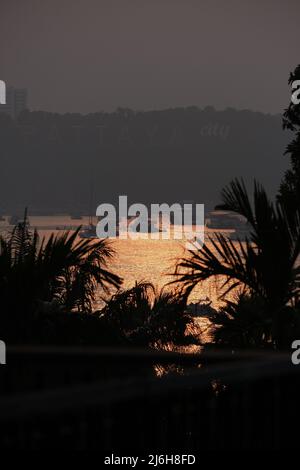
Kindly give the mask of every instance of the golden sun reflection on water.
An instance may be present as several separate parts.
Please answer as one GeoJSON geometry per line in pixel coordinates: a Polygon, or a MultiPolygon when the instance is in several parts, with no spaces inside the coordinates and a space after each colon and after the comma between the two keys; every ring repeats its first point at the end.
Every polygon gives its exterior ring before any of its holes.
{"type": "MultiPolygon", "coordinates": [[[[129,240],[113,239],[111,242],[116,254],[114,258],[111,262],[111,269],[113,270],[124,279],[123,288],[128,288],[133,287],[136,281],[148,281],[153,283],[157,288],[161,288],[171,281],[176,279],[173,275],[177,260],[188,253],[185,247],[184,241],[178,240],[157,240],[145,239],[129,240]]],[[[88,217],[84,217],[80,220],[75,220],[66,215],[56,216],[33,216],[29,218],[31,226],[38,226],[40,237],[48,237],[52,232],[59,233],[55,228],[65,226],[66,228],[88,224],[88,217]]],[[[188,301],[196,303],[210,299],[212,307],[217,308],[221,306],[223,302],[220,299],[220,288],[222,283],[221,279],[212,278],[195,287],[190,296],[188,301]]],[[[5,227],[8,223],[0,222],[0,232],[6,231],[5,227]]],[[[99,298],[103,295],[99,292],[99,298]]]]}
{"type": "MultiPolygon", "coordinates": [[[[143,281],[152,282],[157,289],[163,288],[167,283],[176,279],[173,274],[175,270],[176,262],[181,258],[188,255],[184,241],[174,240],[129,239],[125,240],[119,239],[114,239],[110,241],[115,251],[115,255],[110,264],[109,268],[123,278],[123,284],[122,288],[129,288],[134,286],[136,282],[143,281]]],[[[223,303],[220,299],[222,279],[212,278],[195,287],[189,298],[189,303],[211,302],[211,307],[218,309],[223,303]]],[[[71,226],[88,225],[88,219],[78,220],[74,220],[66,216],[57,216],[55,217],[31,217],[30,222],[32,226],[38,226],[40,238],[48,238],[51,233],[63,233],[52,228],[65,226],[67,228],[71,226]]],[[[201,337],[204,342],[209,341],[210,337],[209,330],[210,321],[205,318],[196,318],[195,323],[203,333],[201,337]]],[[[103,292],[99,290],[98,296],[95,308],[100,308],[103,304],[103,292]]],[[[6,232],[3,222],[0,225],[0,232],[6,232]]],[[[199,350],[199,346],[194,346],[195,352],[199,350]]],[[[169,345],[173,351],[174,346],[169,345]]],[[[192,352],[190,346],[188,352],[192,352]]],[[[230,298],[234,295],[235,294],[230,294],[230,298]]],[[[167,288],[172,289],[169,285],[167,288]]],[[[175,288],[176,284],[172,287],[175,288]]]]}
{"type": "MultiPolygon", "coordinates": [[[[118,274],[124,278],[124,288],[134,286],[135,281],[145,280],[153,283],[156,287],[161,288],[171,281],[177,280],[173,274],[175,270],[176,263],[178,259],[188,255],[188,253],[184,246],[184,243],[177,240],[117,240],[113,240],[113,246],[116,251],[116,257],[113,263],[114,268],[118,274]]],[[[211,306],[217,308],[221,306],[223,302],[219,299],[222,280],[214,278],[204,282],[193,290],[189,298],[189,302],[200,302],[208,299],[212,302],[211,306]]]]}

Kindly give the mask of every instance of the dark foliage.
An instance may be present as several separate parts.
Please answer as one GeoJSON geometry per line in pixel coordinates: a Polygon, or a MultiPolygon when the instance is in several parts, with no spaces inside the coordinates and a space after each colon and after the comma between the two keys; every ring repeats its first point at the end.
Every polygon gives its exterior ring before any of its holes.
{"type": "Polygon", "coordinates": [[[278,347],[280,342],[281,321],[283,309],[288,305],[299,305],[300,287],[300,269],[296,262],[300,252],[300,222],[299,213],[295,212],[292,218],[288,216],[284,205],[279,203],[275,205],[269,200],[265,191],[259,184],[255,183],[252,203],[242,181],[234,180],[222,193],[223,203],[220,207],[224,210],[230,210],[245,217],[251,228],[250,234],[246,241],[233,242],[221,234],[216,234],[216,240],[211,239],[211,248],[206,244],[198,251],[190,251],[189,256],[180,260],[177,267],[176,273],[188,294],[198,283],[215,276],[223,276],[223,297],[237,287],[246,287],[251,296],[262,300],[269,317],[271,321],[271,339],[278,347]]]}
{"type": "Polygon", "coordinates": [[[39,240],[38,233],[30,231],[26,213],[23,222],[18,224],[7,238],[0,236],[0,264],[1,324],[2,334],[17,338],[20,333],[23,338],[32,337],[31,332],[33,319],[39,313],[50,311],[68,311],[91,312],[98,286],[108,292],[110,287],[118,288],[121,283],[121,278],[107,269],[107,262],[112,258],[114,251],[107,240],[100,240],[96,242],[89,240],[77,240],[78,230],[73,233],[65,233],[57,235],[52,234],[48,240],[39,240]]]}
{"type": "Polygon", "coordinates": [[[136,284],[133,288],[119,292],[113,296],[102,311],[103,318],[118,331],[134,344],[155,346],[164,345],[171,343],[184,345],[197,342],[194,336],[189,335],[187,329],[192,329],[193,321],[191,316],[186,311],[186,297],[180,292],[170,292],[162,291],[157,293],[153,285],[149,283],[140,282],[136,284]]]}

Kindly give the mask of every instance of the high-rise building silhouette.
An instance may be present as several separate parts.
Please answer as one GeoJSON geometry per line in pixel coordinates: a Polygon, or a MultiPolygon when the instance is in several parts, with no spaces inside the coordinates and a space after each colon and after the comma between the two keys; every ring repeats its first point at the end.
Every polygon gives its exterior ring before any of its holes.
{"type": "Polygon", "coordinates": [[[10,115],[12,119],[16,119],[23,110],[27,109],[27,89],[20,89],[12,87],[7,87],[6,92],[6,104],[0,104],[0,112],[5,113],[10,115]]]}

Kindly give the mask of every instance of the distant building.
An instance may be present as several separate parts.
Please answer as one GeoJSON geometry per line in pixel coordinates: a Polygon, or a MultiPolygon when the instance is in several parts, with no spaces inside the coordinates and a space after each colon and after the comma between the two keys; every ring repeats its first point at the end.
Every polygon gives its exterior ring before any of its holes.
{"type": "Polygon", "coordinates": [[[19,89],[12,87],[7,87],[6,92],[6,104],[0,104],[0,112],[8,114],[12,119],[16,119],[23,110],[27,109],[27,89],[19,89]]]}

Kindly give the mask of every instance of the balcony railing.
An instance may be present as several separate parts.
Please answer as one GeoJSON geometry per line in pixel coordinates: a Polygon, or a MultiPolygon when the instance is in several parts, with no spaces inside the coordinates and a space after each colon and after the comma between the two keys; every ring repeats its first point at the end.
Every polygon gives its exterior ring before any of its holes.
{"type": "Polygon", "coordinates": [[[130,350],[16,347],[7,350],[7,365],[0,368],[1,384],[0,415],[0,448],[5,449],[50,449],[120,451],[125,449],[138,452],[182,450],[195,453],[206,450],[237,449],[271,449],[292,448],[298,445],[298,421],[300,417],[299,393],[300,389],[300,369],[291,363],[290,354],[245,352],[237,355],[229,352],[214,352],[197,355],[130,350]]]}

